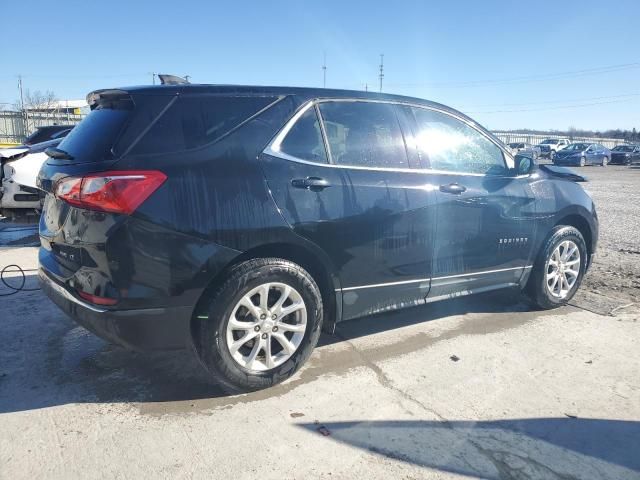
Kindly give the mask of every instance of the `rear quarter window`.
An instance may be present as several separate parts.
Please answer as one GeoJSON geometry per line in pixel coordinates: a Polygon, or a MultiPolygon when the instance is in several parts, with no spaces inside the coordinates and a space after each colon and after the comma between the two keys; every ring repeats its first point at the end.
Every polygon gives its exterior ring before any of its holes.
{"type": "Polygon", "coordinates": [[[131,154],[138,154],[168,153],[193,149],[214,142],[278,99],[272,96],[230,96],[208,95],[186,95],[177,98],[132,147],[131,154]]]}

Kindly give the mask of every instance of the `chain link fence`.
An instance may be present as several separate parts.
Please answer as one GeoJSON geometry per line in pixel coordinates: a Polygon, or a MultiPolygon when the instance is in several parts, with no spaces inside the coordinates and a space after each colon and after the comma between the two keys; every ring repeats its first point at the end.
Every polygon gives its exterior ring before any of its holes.
{"type": "Polygon", "coordinates": [[[570,136],[554,135],[528,134],[499,131],[494,131],[493,134],[503,142],[506,144],[518,142],[522,142],[536,145],[547,139],[568,139],[572,142],[594,143],[598,143],[608,148],[612,148],[617,145],[627,143],[622,139],[591,137],[570,136]]]}
{"type": "Polygon", "coordinates": [[[52,113],[32,112],[0,111],[0,146],[7,145],[20,144],[31,133],[38,127],[52,125],[74,125],[80,122],[87,115],[62,112],[52,113]]]}

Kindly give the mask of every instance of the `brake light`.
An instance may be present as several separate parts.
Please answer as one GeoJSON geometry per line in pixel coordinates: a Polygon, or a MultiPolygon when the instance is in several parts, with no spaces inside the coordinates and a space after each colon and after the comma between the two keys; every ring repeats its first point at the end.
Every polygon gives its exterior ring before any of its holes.
{"type": "Polygon", "coordinates": [[[91,303],[98,305],[111,306],[117,304],[117,299],[102,297],[94,295],[78,290],[76,290],[79,296],[85,300],[89,301],[91,303]]]}
{"type": "Polygon", "coordinates": [[[59,198],[74,206],[85,209],[119,213],[129,215],[135,211],[153,192],[163,184],[166,179],[166,175],[159,171],[110,171],[97,174],[93,174],[82,177],[69,177],[59,180],[54,190],[54,194],[59,198]]]}

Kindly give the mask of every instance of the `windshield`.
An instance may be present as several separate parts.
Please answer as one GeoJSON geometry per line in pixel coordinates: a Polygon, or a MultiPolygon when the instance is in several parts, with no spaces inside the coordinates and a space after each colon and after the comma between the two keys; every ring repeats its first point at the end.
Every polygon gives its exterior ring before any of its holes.
{"type": "Polygon", "coordinates": [[[566,147],[565,150],[572,151],[582,151],[587,149],[590,145],[591,144],[583,143],[575,143],[566,147]]]}
{"type": "Polygon", "coordinates": [[[554,144],[554,145],[558,143],[558,140],[554,139],[547,139],[540,143],[543,144],[554,144]]]}
{"type": "Polygon", "coordinates": [[[624,145],[620,145],[613,148],[613,151],[627,152],[631,152],[635,149],[634,148],[633,146],[624,145]]]}

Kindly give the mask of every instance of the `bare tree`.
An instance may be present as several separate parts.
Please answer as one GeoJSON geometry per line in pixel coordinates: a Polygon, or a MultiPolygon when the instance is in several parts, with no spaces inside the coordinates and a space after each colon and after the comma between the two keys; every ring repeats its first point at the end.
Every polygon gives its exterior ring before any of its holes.
{"type": "Polygon", "coordinates": [[[42,92],[38,90],[31,92],[30,90],[26,90],[23,96],[24,105],[23,103],[22,105],[19,99],[14,105],[15,110],[39,111],[56,112],[58,99],[54,92],[49,90],[42,92]]]}

